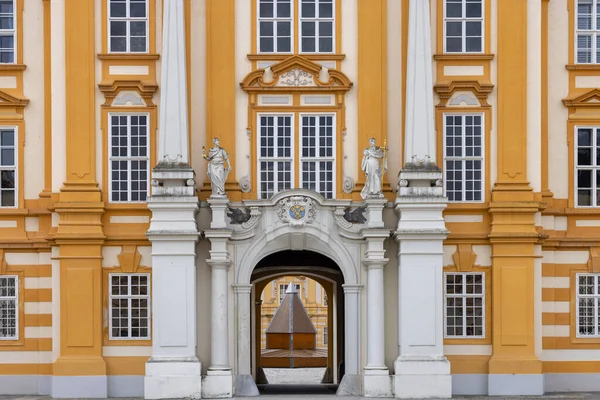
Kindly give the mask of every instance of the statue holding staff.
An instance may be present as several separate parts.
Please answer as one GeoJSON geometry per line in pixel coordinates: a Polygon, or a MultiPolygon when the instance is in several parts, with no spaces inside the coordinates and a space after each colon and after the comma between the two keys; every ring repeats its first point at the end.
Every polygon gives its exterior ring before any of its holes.
{"type": "Polygon", "coordinates": [[[383,147],[377,147],[375,138],[369,138],[369,147],[364,150],[361,168],[366,175],[365,185],[361,192],[362,199],[383,197],[382,190],[383,174],[387,172],[387,148],[385,142],[383,147]]]}
{"type": "Polygon", "coordinates": [[[214,146],[209,151],[207,156],[206,149],[203,145],[202,157],[208,161],[208,165],[207,174],[211,182],[212,192],[211,197],[225,197],[226,195],[224,186],[231,168],[231,165],[226,150],[220,147],[220,142],[219,138],[214,138],[213,141],[214,146]],[[227,163],[227,168],[225,167],[225,163],[227,163]]]}

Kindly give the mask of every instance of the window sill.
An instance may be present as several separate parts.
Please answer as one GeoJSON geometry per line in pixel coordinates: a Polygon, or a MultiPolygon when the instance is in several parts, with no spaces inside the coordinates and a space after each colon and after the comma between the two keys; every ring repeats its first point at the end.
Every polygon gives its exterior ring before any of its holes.
{"type": "Polygon", "coordinates": [[[147,209],[149,212],[148,205],[146,202],[142,203],[116,203],[106,202],[106,203],[105,207],[106,211],[119,210],[117,211],[134,210],[142,210],[146,211],[147,209]]]}
{"type": "Polygon", "coordinates": [[[22,71],[26,70],[27,66],[24,64],[0,64],[0,71],[22,71]]]}
{"type": "Polygon", "coordinates": [[[287,53],[283,54],[279,53],[258,53],[254,54],[248,54],[247,56],[249,61],[281,61],[294,56],[300,56],[306,58],[310,60],[321,61],[341,61],[345,59],[345,54],[327,53],[301,53],[297,54],[291,53],[287,53]]]}
{"type": "Polygon", "coordinates": [[[434,60],[439,61],[463,61],[467,60],[480,61],[487,61],[492,60],[496,57],[494,54],[472,53],[445,53],[443,54],[435,54],[433,57],[434,60]]]}
{"type": "Polygon", "coordinates": [[[588,338],[582,337],[572,337],[571,342],[571,343],[576,345],[579,344],[583,345],[588,344],[600,344],[600,337],[586,337],[588,338]]]}
{"type": "Polygon", "coordinates": [[[24,208],[4,208],[0,207],[0,216],[22,216],[27,215],[29,214],[29,210],[24,208]]]}
{"type": "Polygon", "coordinates": [[[99,53],[97,56],[99,60],[158,60],[160,57],[160,55],[155,53],[138,53],[140,54],[134,53],[99,53]]]}
{"type": "Polygon", "coordinates": [[[565,210],[565,214],[568,215],[576,215],[583,216],[587,215],[594,216],[600,216],[600,207],[593,208],[589,207],[582,208],[576,207],[572,207],[570,208],[566,208],[565,210]]]}
{"type": "Polygon", "coordinates": [[[103,346],[138,346],[143,347],[152,346],[152,339],[111,339],[105,338],[103,346]]]}
{"type": "Polygon", "coordinates": [[[460,210],[484,211],[486,211],[489,209],[489,203],[487,202],[474,203],[448,202],[447,207],[444,213],[445,215],[449,212],[447,211],[460,210]]]}
{"type": "Polygon", "coordinates": [[[576,70],[581,71],[600,71],[600,64],[566,64],[565,68],[570,71],[576,70]]]}

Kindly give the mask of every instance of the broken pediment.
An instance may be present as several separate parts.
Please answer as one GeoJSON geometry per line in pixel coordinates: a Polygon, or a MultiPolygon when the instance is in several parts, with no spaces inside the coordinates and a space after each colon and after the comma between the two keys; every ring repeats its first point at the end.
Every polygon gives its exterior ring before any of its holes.
{"type": "Polygon", "coordinates": [[[296,55],[265,68],[260,68],[248,74],[240,84],[243,90],[248,92],[269,90],[284,91],[298,90],[303,91],[348,91],[352,87],[352,83],[346,75],[340,71],[333,69],[329,69],[319,64],[297,55],[296,55]]]}
{"type": "Polygon", "coordinates": [[[454,97],[455,94],[461,94],[465,92],[470,92],[476,98],[473,98],[477,106],[486,107],[491,107],[487,101],[489,95],[492,91],[495,85],[488,83],[481,83],[477,81],[453,81],[436,84],[434,88],[440,99],[439,103],[437,107],[457,106],[464,102],[468,106],[475,106],[469,98],[464,98],[459,99],[454,97]],[[454,104],[457,100],[459,104],[454,104]]]}
{"type": "Polygon", "coordinates": [[[110,82],[101,82],[98,86],[100,90],[105,96],[105,100],[104,107],[111,106],[140,106],[144,105],[150,107],[155,107],[152,99],[159,86],[156,83],[137,80],[117,80],[110,82]]]}

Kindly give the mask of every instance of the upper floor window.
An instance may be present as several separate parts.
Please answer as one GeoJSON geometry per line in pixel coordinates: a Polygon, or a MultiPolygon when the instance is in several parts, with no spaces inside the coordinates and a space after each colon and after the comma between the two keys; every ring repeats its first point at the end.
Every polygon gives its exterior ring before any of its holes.
{"type": "Polygon", "coordinates": [[[575,131],[576,142],[575,185],[576,197],[575,195],[576,206],[583,207],[600,207],[600,201],[600,127],[578,127],[575,131]]]}
{"type": "Polygon", "coordinates": [[[600,3],[596,0],[576,0],[576,63],[600,63],[600,19],[600,3]]]}
{"type": "Polygon", "coordinates": [[[0,276],[0,340],[14,340],[18,339],[18,276],[0,276]]]}
{"type": "Polygon", "coordinates": [[[109,164],[110,202],[145,202],[148,195],[150,173],[149,168],[149,118],[147,114],[109,114],[109,164]]]}
{"type": "Polygon", "coordinates": [[[294,119],[297,115],[291,114],[264,115],[259,115],[258,134],[258,179],[259,197],[263,199],[269,198],[280,191],[295,188],[295,167],[298,163],[300,176],[299,187],[318,192],[326,198],[333,198],[335,193],[335,117],[331,114],[297,114],[300,119],[299,133],[295,132],[294,119]],[[300,159],[296,160],[294,144],[298,135],[300,148],[299,154],[300,159]]]}
{"type": "Polygon", "coordinates": [[[471,115],[444,115],[444,147],[445,187],[446,195],[451,202],[483,202],[483,189],[484,185],[483,176],[483,116],[479,114],[471,115]]]}
{"type": "Polygon", "coordinates": [[[109,302],[110,306],[109,315],[109,323],[110,339],[150,339],[150,274],[109,274],[109,302]]]}
{"type": "Polygon", "coordinates": [[[333,53],[335,41],[334,33],[335,29],[335,0],[258,0],[258,51],[262,53],[291,53],[295,52],[294,32],[298,32],[299,53],[333,53]],[[299,22],[294,17],[294,9],[299,9],[299,22]]]}
{"type": "Polygon", "coordinates": [[[577,323],[577,337],[600,337],[600,274],[577,274],[577,315],[576,319],[577,323]]]}
{"type": "Polygon", "coordinates": [[[148,4],[147,0],[109,0],[109,52],[116,53],[144,53],[148,51],[148,4]]]}
{"type": "MultiPolygon", "coordinates": [[[[287,290],[289,284],[280,284],[279,287],[279,303],[281,303],[282,302],[287,290]]],[[[300,284],[294,284],[295,289],[297,293],[300,293],[301,288],[300,284]]]]}
{"type": "Polygon", "coordinates": [[[483,0],[445,0],[444,9],[444,44],[446,53],[483,53],[483,0]]]}
{"type": "Polygon", "coordinates": [[[16,40],[16,23],[15,0],[0,0],[0,63],[14,63],[16,58],[15,54],[16,50],[15,46],[16,40]]]}
{"type": "Polygon", "coordinates": [[[16,207],[17,203],[16,177],[17,171],[17,158],[15,142],[16,143],[16,128],[4,128],[0,127],[0,207],[16,207]]]}
{"type": "Polygon", "coordinates": [[[469,338],[478,337],[483,338],[485,335],[485,278],[484,273],[445,273],[445,338],[469,338]]]}

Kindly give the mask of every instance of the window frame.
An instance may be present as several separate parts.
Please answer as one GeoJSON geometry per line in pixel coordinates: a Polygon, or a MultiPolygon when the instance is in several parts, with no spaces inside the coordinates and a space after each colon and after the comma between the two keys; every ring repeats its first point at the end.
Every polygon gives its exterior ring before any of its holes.
{"type": "MultiPolygon", "coordinates": [[[[18,131],[18,126],[14,125],[0,125],[0,132],[4,130],[13,130],[13,136],[14,162],[12,166],[5,166],[1,164],[2,159],[0,151],[0,171],[10,170],[14,171],[14,206],[5,206],[1,205],[1,199],[0,202],[0,210],[5,209],[14,209],[18,208],[20,196],[19,191],[19,164],[20,158],[19,149],[20,145],[18,131]]],[[[0,149],[4,148],[0,143],[0,149]]],[[[0,197],[2,191],[0,188],[0,197]]]]}
{"type": "MultiPolygon", "coordinates": [[[[487,322],[486,317],[487,312],[486,285],[486,273],[474,271],[468,272],[461,272],[453,271],[451,272],[443,272],[443,296],[444,300],[443,311],[443,321],[444,339],[473,340],[477,340],[486,339],[486,326],[487,322]],[[449,297],[454,298],[460,298],[464,299],[469,298],[481,298],[482,320],[481,326],[482,330],[482,335],[466,335],[467,326],[466,322],[467,316],[466,314],[462,316],[463,335],[448,335],[447,330],[447,300],[449,297]],[[463,275],[463,292],[459,295],[448,295],[447,290],[447,275],[463,275]],[[467,294],[465,290],[466,282],[466,275],[480,275],[482,278],[481,284],[482,290],[482,294],[467,294]]],[[[463,310],[467,307],[465,301],[463,304],[463,310]]]]}
{"type": "Polygon", "coordinates": [[[139,112],[111,111],[106,115],[108,116],[107,125],[107,170],[108,186],[106,191],[108,197],[107,201],[111,204],[146,204],[148,198],[151,194],[151,188],[150,184],[151,178],[151,159],[152,151],[151,132],[151,116],[149,112],[139,112]],[[127,188],[128,197],[128,201],[116,201],[112,200],[112,185],[113,181],[112,174],[113,170],[112,165],[113,158],[112,153],[112,116],[128,116],[128,123],[127,127],[128,131],[128,157],[116,156],[116,159],[121,161],[126,160],[128,163],[128,190],[127,188]],[[147,153],[144,158],[138,156],[132,158],[130,154],[131,152],[131,116],[145,116],[147,122],[146,127],[147,153]],[[146,200],[131,201],[131,170],[130,161],[142,161],[147,161],[146,200]]]}
{"type": "Polygon", "coordinates": [[[11,341],[18,341],[20,338],[20,313],[21,311],[19,305],[20,300],[19,295],[20,288],[19,275],[5,274],[7,275],[0,275],[0,278],[11,278],[15,279],[15,296],[13,297],[9,296],[3,297],[0,296],[0,300],[14,300],[15,306],[15,335],[12,337],[4,337],[0,336],[0,342],[11,341]]]}
{"type": "MultiPolygon", "coordinates": [[[[144,0],[146,8],[145,12],[146,14],[145,18],[134,17],[134,20],[131,16],[113,18],[111,15],[111,0],[106,0],[106,13],[107,23],[106,27],[107,43],[107,53],[112,54],[149,54],[150,50],[150,0],[144,0]],[[130,46],[131,37],[130,32],[130,23],[133,21],[145,21],[146,23],[145,41],[146,45],[144,51],[131,51],[130,46]],[[111,43],[111,20],[118,21],[126,21],[126,51],[113,51],[111,43]]],[[[126,14],[129,15],[130,11],[130,0],[125,0],[126,8],[126,14]]]]}
{"type": "Polygon", "coordinates": [[[600,282],[600,274],[585,272],[575,274],[575,337],[578,339],[596,339],[600,338],[600,287],[599,289],[600,282]],[[580,332],[580,310],[579,301],[582,297],[585,298],[590,298],[594,300],[595,318],[595,334],[591,335],[582,335],[580,332]],[[579,291],[579,277],[593,277],[594,281],[593,286],[595,290],[595,293],[590,295],[582,295],[579,291]]]}
{"type": "Polygon", "coordinates": [[[597,175],[600,170],[600,163],[595,162],[597,155],[600,151],[600,144],[597,139],[600,134],[600,124],[598,125],[578,125],[574,126],[574,137],[573,184],[574,207],[584,209],[600,209],[598,192],[600,188],[599,180],[597,179],[597,175]],[[592,133],[591,137],[592,141],[591,147],[592,151],[591,158],[592,164],[588,167],[584,166],[580,169],[578,162],[579,138],[578,134],[580,129],[591,129],[592,133]],[[591,178],[592,182],[591,189],[591,205],[580,205],[578,193],[579,188],[578,183],[578,170],[592,170],[591,178]],[[593,185],[594,180],[596,184],[593,185]]]}
{"type": "Polygon", "coordinates": [[[591,29],[588,31],[578,29],[579,4],[579,0],[574,0],[574,14],[573,19],[574,39],[574,49],[573,60],[574,64],[589,65],[600,64],[600,60],[598,57],[598,39],[600,39],[600,27],[597,21],[598,15],[597,8],[600,3],[598,0],[592,0],[592,12],[591,17],[592,27],[596,21],[596,29],[591,29]],[[591,62],[587,63],[578,61],[579,48],[578,45],[578,37],[579,33],[591,36],[592,40],[592,45],[590,49],[591,55],[591,62]]]}
{"type": "Polygon", "coordinates": [[[9,65],[18,64],[17,58],[18,56],[18,43],[19,45],[18,36],[18,20],[17,15],[18,11],[17,10],[18,4],[17,0],[11,0],[13,7],[13,29],[8,30],[0,29],[0,36],[8,36],[12,35],[13,39],[13,62],[0,62],[1,65],[9,65]]]}
{"type": "MultiPolygon", "coordinates": [[[[464,17],[459,18],[451,18],[451,20],[456,22],[461,21],[462,29],[461,39],[462,43],[460,52],[451,52],[447,50],[447,40],[446,23],[448,22],[448,18],[446,15],[446,8],[447,0],[442,0],[442,44],[443,54],[457,55],[466,54],[484,54],[486,45],[486,11],[485,6],[486,0],[480,0],[482,7],[480,21],[481,19],[481,51],[466,51],[466,22],[470,19],[466,17],[466,0],[461,0],[462,9],[464,17]]],[[[475,20],[477,19],[471,18],[470,20],[475,20]]]]}
{"type": "Polygon", "coordinates": [[[294,54],[295,50],[295,4],[296,0],[290,0],[290,18],[283,18],[275,17],[277,6],[277,0],[273,0],[273,13],[274,17],[270,18],[261,18],[260,13],[260,4],[261,0],[255,0],[256,10],[256,48],[258,54],[294,54]],[[276,50],[277,35],[276,34],[276,23],[279,21],[290,21],[290,52],[281,52],[276,50]],[[260,44],[260,27],[261,19],[263,22],[270,21],[273,25],[273,51],[262,51],[260,44]]]}
{"type": "Polygon", "coordinates": [[[114,272],[116,273],[109,273],[107,285],[108,291],[108,304],[109,308],[108,313],[108,341],[117,341],[121,340],[128,341],[147,341],[152,339],[152,306],[151,301],[152,286],[151,274],[142,272],[130,273],[114,272]],[[148,324],[147,328],[148,334],[147,336],[133,337],[131,335],[132,325],[131,323],[132,319],[131,312],[132,308],[131,303],[131,299],[147,299],[147,310],[148,314],[147,318],[148,324]],[[113,336],[113,326],[112,315],[113,309],[112,300],[115,299],[128,299],[128,337],[113,336]],[[148,285],[148,290],[147,295],[131,295],[131,278],[135,276],[139,277],[143,276],[147,278],[148,285]],[[116,277],[124,276],[128,277],[128,284],[127,282],[128,291],[128,295],[112,295],[112,277],[116,277]]]}
{"type": "MultiPolygon", "coordinates": [[[[297,21],[294,18],[294,22],[297,22],[298,38],[298,54],[336,54],[336,5],[336,0],[331,0],[332,8],[332,18],[326,18],[319,17],[309,18],[304,18],[302,15],[302,0],[298,0],[298,7],[299,11],[297,21]],[[321,21],[330,21],[332,24],[332,50],[328,52],[324,51],[320,51],[318,42],[320,37],[317,33],[318,31],[317,27],[321,21]],[[315,21],[315,49],[319,49],[319,50],[312,52],[304,51],[302,43],[303,36],[302,33],[302,21],[315,21]]],[[[321,0],[315,0],[315,13],[317,13],[318,7],[321,0]]]]}
{"type": "Polygon", "coordinates": [[[322,341],[324,346],[328,346],[328,337],[329,339],[328,332],[328,326],[323,326],[322,329],[322,341]]]}
{"type": "MultiPolygon", "coordinates": [[[[290,143],[290,153],[289,162],[291,163],[290,174],[290,189],[295,189],[296,167],[295,169],[296,150],[296,137],[295,132],[296,112],[259,112],[257,115],[257,124],[256,141],[257,145],[256,149],[257,161],[256,167],[257,185],[257,199],[268,199],[280,193],[276,187],[278,185],[274,185],[274,190],[272,196],[265,198],[263,198],[263,193],[261,189],[261,162],[265,160],[265,158],[261,157],[261,130],[262,126],[261,121],[261,117],[272,117],[276,118],[281,116],[290,117],[290,126],[291,130],[290,143]]],[[[285,161],[289,160],[287,158],[275,157],[268,157],[267,160],[275,162],[285,161]]],[[[275,183],[279,183],[276,179],[275,183]]]]}
{"type": "MultiPolygon", "coordinates": [[[[481,200],[464,200],[466,191],[466,179],[463,175],[463,187],[461,191],[464,199],[459,201],[452,200],[447,202],[450,204],[478,204],[485,203],[486,199],[486,146],[487,144],[485,139],[486,133],[485,112],[451,112],[442,112],[442,159],[443,183],[444,181],[443,190],[444,196],[447,196],[446,161],[466,161],[470,160],[477,161],[481,161],[481,200]],[[473,117],[477,116],[481,117],[481,122],[480,126],[481,132],[481,157],[469,156],[454,157],[450,160],[447,160],[446,129],[447,128],[446,117],[455,117],[457,116],[462,117],[462,125],[463,131],[462,138],[465,138],[464,128],[465,126],[465,117],[469,116],[473,117]]],[[[465,147],[466,140],[462,140],[463,155],[465,147]]]]}

